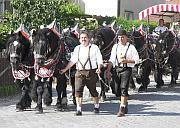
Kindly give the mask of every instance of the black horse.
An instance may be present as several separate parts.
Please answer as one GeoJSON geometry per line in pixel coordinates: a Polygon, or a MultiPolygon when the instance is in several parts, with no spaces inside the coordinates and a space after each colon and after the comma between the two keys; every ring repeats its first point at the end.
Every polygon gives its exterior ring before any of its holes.
{"type": "Polygon", "coordinates": [[[159,62],[160,71],[158,70],[157,80],[158,79],[160,79],[162,82],[161,87],[164,83],[163,79],[162,78],[164,72],[165,74],[167,70],[164,69],[167,67],[171,68],[171,83],[170,81],[171,86],[175,85],[176,83],[177,78],[178,80],[178,76],[180,69],[180,40],[173,32],[168,30],[161,34],[159,36],[156,48],[156,50],[158,54],[161,58],[160,64],[159,62]]]}
{"type": "MultiPolygon", "coordinates": [[[[63,63],[64,61],[66,66],[69,61],[70,61],[71,55],[71,54],[74,50],[75,47],[80,44],[79,42],[79,38],[78,38],[76,33],[73,31],[71,31],[70,29],[65,33],[63,33],[63,36],[61,38],[62,42],[64,45],[64,49],[63,56],[64,58],[63,61],[64,59],[63,63]]],[[[69,81],[68,83],[72,86],[72,90],[73,104],[76,105],[75,90],[75,77],[76,67],[74,64],[73,68],[72,66],[70,70],[69,68],[69,71],[65,74],[69,81]]]]}
{"type": "Polygon", "coordinates": [[[29,38],[24,35],[24,32],[20,31],[11,34],[8,40],[6,47],[8,59],[10,62],[12,69],[12,73],[17,84],[19,84],[21,88],[21,92],[22,91],[20,100],[16,105],[16,109],[20,110],[21,111],[31,107],[31,101],[32,101],[30,97],[30,85],[34,78],[33,61],[34,63],[33,53],[31,48],[31,44],[29,38]]]}
{"type": "Polygon", "coordinates": [[[141,32],[134,29],[131,34],[131,39],[133,40],[133,44],[134,44],[139,54],[140,58],[142,62],[139,64],[137,68],[138,68],[138,74],[136,76],[136,80],[138,84],[142,84],[141,85],[138,91],[140,92],[147,91],[147,87],[150,82],[150,80],[149,76],[152,70],[152,68],[153,70],[155,65],[154,56],[154,52],[153,41],[148,38],[145,38],[145,37],[141,32]]]}
{"type": "Polygon", "coordinates": [[[107,26],[103,26],[105,27],[101,27],[93,31],[91,35],[92,35],[93,40],[93,44],[94,42],[99,48],[103,57],[104,65],[102,69],[102,73],[100,75],[101,79],[100,77],[101,92],[100,95],[102,98],[102,100],[105,100],[106,98],[105,91],[106,93],[111,85],[112,92],[115,94],[114,89],[114,85],[113,80],[110,82],[106,81],[105,76],[105,72],[107,67],[108,61],[110,57],[111,50],[115,42],[115,35],[116,35],[112,29],[113,28],[111,28],[107,26]]]}
{"type": "Polygon", "coordinates": [[[66,86],[67,88],[66,78],[64,74],[63,75],[58,72],[65,66],[63,61],[64,55],[62,54],[64,50],[64,46],[60,37],[60,36],[51,29],[47,28],[43,28],[34,33],[33,46],[34,44],[34,50],[35,66],[34,64],[36,77],[35,76],[36,81],[34,85],[34,89],[38,90],[35,92],[37,92],[34,96],[34,97],[38,97],[37,100],[37,110],[41,113],[43,112],[42,103],[42,99],[44,95],[46,97],[45,98],[44,102],[49,104],[51,102],[52,98],[52,97],[48,90],[49,88],[51,89],[49,82],[49,78],[54,77],[58,78],[57,79],[57,84],[56,88],[58,97],[56,105],[58,110],[60,110],[67,107],[67,97],[66,86]]]}

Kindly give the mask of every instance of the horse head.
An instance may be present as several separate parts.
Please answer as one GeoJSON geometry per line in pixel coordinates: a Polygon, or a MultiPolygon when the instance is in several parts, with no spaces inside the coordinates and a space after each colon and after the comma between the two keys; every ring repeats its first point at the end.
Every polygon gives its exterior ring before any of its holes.
{"type": "Polygon", "coordinates": [[[162,53],[163,51],[165,55],[166,53],[166,56],[174,51],[177,45],[178,45],[177,42],[175,34],[174,35],[173,31],[168,31],[170,30],[166,31],[161,34],[160,35],[158,39],[158,40],[161,45],[162,53]]]}
{"type": "Polygon", "coordinates": [[[28,55],[30,47],[30,40],[22,34],[24,33],[20,31],[19,32],[13,33],[11,34],[9,39],[8,40],[6,48],[8,57],[10,61],[11,66],[15,69],[16,69],[20,68],[20,64],[26,61],[28,61],[28,55]]]}
{"type": "Polygon", "coordinates": [[[35,63],[41,66],[45,65],[47,60],[50,59],[56,59],[52,57],[56,56],[58,56],[54,54],[57,50],[57,52],[59,51],[60,43],[60,38],[58,34],[57,36],[57,34],[53,32],[54,31],[48,28],[43,28],[39,30],[35,33],[33,41],[34,49],[34,53],[35,63]]]}
{"type": "Polygon", "coordinates": [[[108,27],[104,26],[106,27],[101,27],[93,31],[92,38],[93,36],[93,43],[97,45],[100,49],[103,56],[103,58],[109,56],[110,51],[115,41],[114,42],[115,35],[114,31],[111,31],[113,30],[109,27],[108,27]]]}
{"type": "Polygon", "coordinates": [[[141,32],[134,29],[133,30],[130,34],[130,38],[132,41],[132,42],[136,48],[139,53],[143,48],[146,42],[145,39],[144,34],[143,36],[141,32]]]}

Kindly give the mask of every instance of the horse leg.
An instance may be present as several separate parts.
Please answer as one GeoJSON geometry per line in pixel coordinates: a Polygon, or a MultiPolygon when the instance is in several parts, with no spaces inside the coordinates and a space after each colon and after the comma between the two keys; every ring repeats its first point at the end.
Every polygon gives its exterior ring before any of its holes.
{"type": "Polygon", "coordinates": [[[44,90],[43,97],[43,101],[46,106],[50,106],[52,102],[52,80],[49,81],[48,79],[44,84],[44,90]]]}
{"type": "Polygon", "coordinates": [[[57,84],[56,88],[58,97],[57,99],[57,103],[56,104],[57,110],[61,110],[63,108],[67,107],[67,94],[66,90],[67,84],[66,83],[66,79],[65,75],[58,75],[57,78],[57,84]]]}
{"type": "Polygon", "coordinates": [[[149,76],[151,71],[151,67],[150,66],[148,67],[144,68],[146,67],[142,67],[142,73],[141,78],[142,82],[141,80],[142,83],[138,90],[138,92],[146,92],[147,91],[147,87],[150,82],[149,76]]]}
{"type": "Polygon", "coordinates": [[[27,108],[31,108],[31,104],[32,100],[30,96],[30,81],[27,79],[25,79],[25,91],[26,89],[25,94],[25,106],[26,110],[27,108]]]}
{"type": "Polygon", "coordinates": [[[67,95],[67,89],[66,91],[67,87],[67,80],[65,75],[62,75],[62,79],[64,80],[61,80],[62,86],[61,84],[62,88],[62,102],[61,100],[62,107],[63,109],[67,109],[67,102],[68,104],[67,95]]]}
{"type": "Polygon", "coordinates": [[[110,81],[110,86],[113,94],[116,94],[115,89],[115,76],[114,69],[111,70],[112,78],[110,81]]]}
{"type": "Polygon", "coordinates": [[[75,92],[75,77],[71,77],[71,81],[72,91],[73,103],[75,105],[76,105],[76,101],[75,92]]]}
{"type": "Polygon", "coordinates": [[[176,83],[177,85],[176,81],[178,78],[178,72],[176,67],[172,67],[171,80],[170,84],[172,85],[170,86],[174,86],[176,83]]]}
{"type": "Polygon", "coordinates": [[[37,87],[38,83],[37,85],[38,81],[34,79],[32,84],[31,93],[31,99],[35,102],[37,103],[38,98],[37,91],[37,87]]]}
{"type": "Polygon", "coordinates": [[[37,105],[36,109],[37,109],[39,113],[43,113],[42,102],[42,97],[44,89],[43,84],[42,82],[38,81],[37,90],[38,99],[37,100],[37,105]]]}
{"type": "Polygon", "coordinates": [[[100,96],[102,99],[102,101],[105,101],[106,99],[106,94],[104,93],[108,92],[109,88],[110,87],[107,87],[102,81],[103,81],[105,82],[105,76],[106,78],[105,74],[106,76],[105,70],[106,70],[104,67],[100,75],[100,76],[102,79],[102,80],[101,82],[100,80],[101,91],[100,96]]]}
{"type": "Polygon", "coordinates": [[[100,95],[100,96],[103,102],[104,100],[105,102],[106,97],[105,90],[105,85],[100,81],[101,90],[100,95]]]}
{"type": "Polygon", "coordinates": [[[155,82],[157,83],[156,88],[161,88],[164,84],[164,82],[162,78],[162,67],[161,69],[158,63],[157,65],[157,69],[155,69],[155,82]]]}
{"type": "Polygon", "coordinates": [[[31,106],[31,101],[32,101],[29,95],[29,87],[26,85],[27,83],[26,79],[25,81],[24,79],[22,83],[19,84],[22,86],[21,90],[22,94],[21,92],[21,97],[19,101],[16,105],[16,109],[19,111],[23,111],[24,109],[32,107],[31,106]]]}

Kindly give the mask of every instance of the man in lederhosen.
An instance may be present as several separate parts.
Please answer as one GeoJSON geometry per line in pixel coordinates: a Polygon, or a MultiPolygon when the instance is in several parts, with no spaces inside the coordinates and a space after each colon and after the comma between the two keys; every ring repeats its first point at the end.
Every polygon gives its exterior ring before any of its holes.
{"type": "Polygon", "coordinates": [[[138,64],[139,58],[139,57],[138,53],[136,49],[133,45],[128,42],[128,39],[127,34],[125,30],[120,30],[117,37],[118,39],[118,43],[114,45],[112,49],[108,67],[107,76],[108,80],[110,77],[110,71],[113,65],[114,68],[115,66],[115,75],[113,75],[115,80],[115,88],[116,96],[120,97],[120,107],[119,111],[117,115],[119,117],[124,116],[128,111],[128,91],[129,83],[132,73],[132,69],[137,62],[138,64]]]}
{"type": "Polygon", "coordinates": [[[85,31],[80,34],[80,45],[76,46],[73,53],[69,63],[68,64],[65,68],[66,69],[60,70],[64,73],[65,72],[71,67],[75,64],[76,64],[76,67],[77,71],[75,75],[75,92],[77,107],[76,115],[78,116],[82,115],[82,110],[81,112],[82,103],[83,91],[85,84],[89,90],[92,97],[93,97],[94,103],[94,113],[99,113],[99,104],[98,93],[96,89],[97,76],[96,72],[100,74],[101,68],[103,63],[102,56],[99,49],[97,45],[90,43],[89,34],[85,31]]]}

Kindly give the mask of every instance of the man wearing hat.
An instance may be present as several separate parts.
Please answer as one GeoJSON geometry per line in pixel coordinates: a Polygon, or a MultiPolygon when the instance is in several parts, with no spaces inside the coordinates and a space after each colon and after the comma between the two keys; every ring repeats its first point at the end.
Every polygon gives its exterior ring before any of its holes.
{"type": "Polygon", "coordinates": [[[132,73],[132,69],[137,62],[138,64],[139,58],[139,57],[138,53],[136,49],[133,45],[128,42],[128,39],[127,34],[125,30],[120,30],[117,35],[118,42],[115,44],[114,45],[112,49],[111,54],[109,61],[108,69],[107,74],[107,78],[110,79],[110,71],[112,67],[112,66],[116,69],[115,78],[115,86],[116,96],[120,97],[120,107],[119,111],[117,115],[119,117],[124,116],[128,111],[128,89],[130,80],[132,73]]]}

